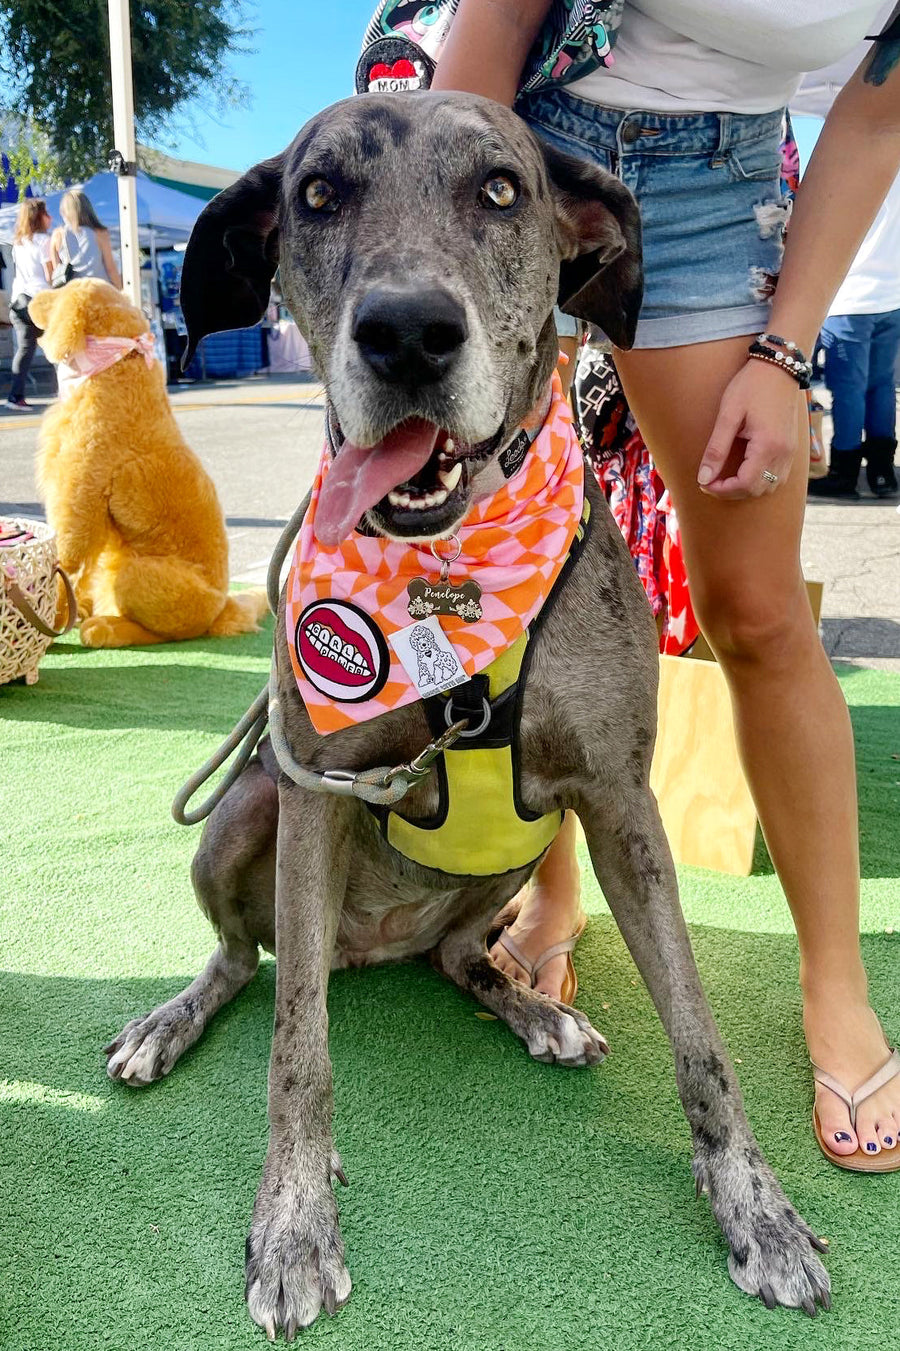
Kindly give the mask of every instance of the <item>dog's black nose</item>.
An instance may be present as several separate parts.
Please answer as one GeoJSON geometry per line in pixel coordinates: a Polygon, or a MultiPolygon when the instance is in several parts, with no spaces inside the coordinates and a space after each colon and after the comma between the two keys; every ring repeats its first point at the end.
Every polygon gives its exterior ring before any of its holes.
{"type": "Polygon", "coordinates": [[[468,336],[465,313],[461,305],[441,288],[414,291],[381,289],[372,291],[360,302],[354,317],[352,335],[365,361],[381,378],[390,383],[416,385],[437,381],[451,368],[468,336]]]}

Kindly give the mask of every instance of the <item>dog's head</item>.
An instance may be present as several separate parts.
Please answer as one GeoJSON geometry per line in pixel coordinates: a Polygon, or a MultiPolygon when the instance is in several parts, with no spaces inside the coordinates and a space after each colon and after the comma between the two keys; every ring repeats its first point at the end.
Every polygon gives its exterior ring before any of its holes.
{"type": "Polygon", "coordinates": [[[469,94],[365,95],[337,104],[311,120],[284,153],[257,166],[209,203],[196,223],[185,258],[181,299],[190,337],[188,356],[208,332],[255,323],[263,313],[276,267],[283,293],[311,349],[340,425],[340,446],[318,505],[317,532],[323,543],[337,543],[365,516],[370,527],[392,537],[426,539],[449,534],[467,512],[479,476],[534,407],[558,357],[552,305],[597,324],[622,348],[632,344],[642,291],[639,217],[634,198],[614,176],[538,141],[518,115],[495,103],[469,94]]]}
{"type": "Polygon", "coordinates": [[[149,324],[143,313],[128,301],[124,294],[100,279],[86,278],[73,280],[63,287],[41,292],[31,300],[28,309],[33,322],[44,331],[38,341],[48,357],[54,363],[63,362],[82,349],[88,336],[101,337],[111,336],[136,337],[149,331],[149,324]]]}
{"type": "Polygon", "coordinates": [[[426,653],[431,651],[435,645],[435,640],[433,635],[428,629],[423,626],[418,626],[413,629],[409,639],[410,645],[414,650],[420,653],[426,653]]]}

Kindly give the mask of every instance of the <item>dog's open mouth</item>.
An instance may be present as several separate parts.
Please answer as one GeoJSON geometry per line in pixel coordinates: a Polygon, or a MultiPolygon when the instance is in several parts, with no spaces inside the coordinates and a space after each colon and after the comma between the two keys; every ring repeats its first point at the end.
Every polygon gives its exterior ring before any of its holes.
{"type": "Polygon", "coordinates": [[[458,522],[467,510],[472,476],[479,463],[489,457],[498,446],[503,426],[489,439],[473,445],[460,444],[448,431],[422,419],[410,419],[398,425],[373,447],[359,447],[341,437],[336,427],[334,458],[324,481],[316,511],[316,536],[322,544],[333,547],[347,537],[365,515],[379,532],[410,538],[437,538],[458,522]]]}

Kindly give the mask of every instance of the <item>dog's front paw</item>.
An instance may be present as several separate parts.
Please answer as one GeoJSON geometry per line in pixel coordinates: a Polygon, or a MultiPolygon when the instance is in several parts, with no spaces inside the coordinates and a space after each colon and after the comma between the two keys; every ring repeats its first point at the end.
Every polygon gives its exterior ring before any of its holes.
{"type": "Polygon", "coordinates": [[[270,1183],[264,1178],[257,1196],[251,1230],[246,1243],[246,1297],[250,1315],[273,1341],[280,1329],[289,1342],[298,1330],[312,1324],[324,1306],[330,1316],[348,1300],[352,1284],[343,1260],[344,1252],[336,1207],[330,1184],[299,1188],[277,1178],[270,1183]]]}
{"type": "Polygon", "coordinates": [[[779,1305],[800,1308],[814,1317],[819,1303],[826,1309],[830,1308],[830,1277],[816,1253],[826,1251],[826,1246],[791,1206],[774,1175],[756,1150],[749,1150],[749,1197],[744,1193],[740,1198],[713,1176],[714,1171],[695,1161],[694,1168],[698,1190],[709,1190],[713,1209],[730,1245],[728,1264],[730,1275],[741,1290],[760,1298],[769,1310],[779,1305]]]}
{"type": "Polygon", "coordinates": [[[185,1050],[197,1040],[202,1030],[202,1023],[198,1026],[191,1007],[175,1000],[149,1014],[133,1019],[104,1050],[107,1060],[107,1072],[112,1079],[120,1080],[130,1086],[143,1087],[167,1075],[185,1050]]]}
{"type": "Polygon", "coordinates": [[[581,1067],[599,1065],[609,1052],[609,1047],[604,1037],[594,1027],[582,1011],[539,994],[534,994],[533,1006],[528,1007],[520,1028],[515,1028],[526,1043],[531,1056],[542,1063],[552,1063],[567,1067],[581,1067]]]}

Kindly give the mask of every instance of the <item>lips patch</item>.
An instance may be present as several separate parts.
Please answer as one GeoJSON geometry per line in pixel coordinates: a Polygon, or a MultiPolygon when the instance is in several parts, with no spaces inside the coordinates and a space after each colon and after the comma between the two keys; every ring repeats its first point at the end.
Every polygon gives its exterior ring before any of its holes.
{"type": "Polygon", "coordinates": [[[329,599],[312,603],[303,610],[296,626],[294,640],[296,656],[307,679],[321,693],[338,702],[357,703],[374,697],[384,686],[390,669],[390,657],[385,639],[372,619],[362,610],[344,600],[329,599]]]}

